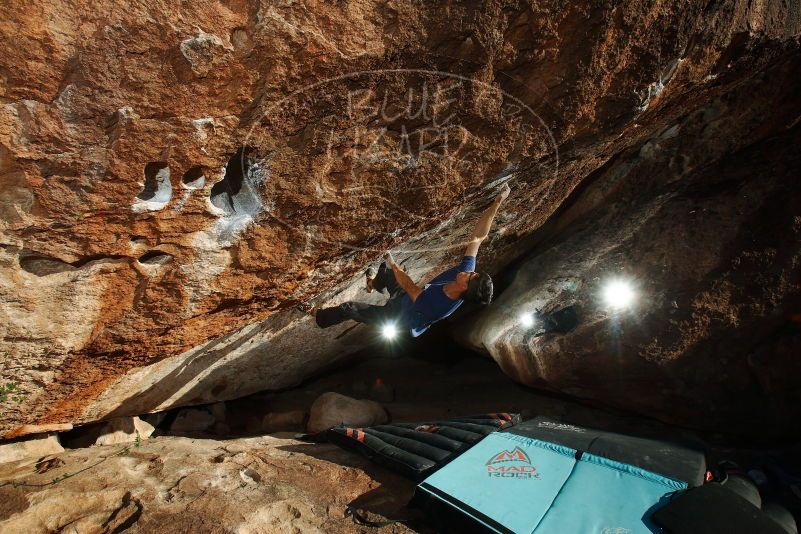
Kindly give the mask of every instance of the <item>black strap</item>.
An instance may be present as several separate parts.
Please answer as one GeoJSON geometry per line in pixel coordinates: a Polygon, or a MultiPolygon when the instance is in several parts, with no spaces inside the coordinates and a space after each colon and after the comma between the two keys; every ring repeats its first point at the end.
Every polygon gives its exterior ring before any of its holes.
{"type": "Polygon", "coordinates": [[[369,520],[361,511],[354,507],[348,506],[345,513],[345,517],[352,516],[353,522],[359,525],[375,528],[383,528],[383,527],[398,523],[404,523],[404,520],[395,520],[373,521],[369,520]]]}
{"type": "Polygon", "coordinates": [[[514,534],[514,532],[505,526],[466,503],[432,485],[423,482],[418,487],[424,490],[445,503],[483,523],[500,534],[514,534]]]}

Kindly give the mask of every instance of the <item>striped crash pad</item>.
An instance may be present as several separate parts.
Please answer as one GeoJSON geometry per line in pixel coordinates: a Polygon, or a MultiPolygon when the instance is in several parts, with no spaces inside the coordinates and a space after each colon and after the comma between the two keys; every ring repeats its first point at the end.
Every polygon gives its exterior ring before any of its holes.
{"type": "Polygon", "coordinates": [[[370,459],[387,467],[415,481],[420,481],[493,433],[508,428],[520,422],[519,414],[499,413],[490,413],[461,417],[449,420],[418,423],[400,423],[381,425],[365,428],[353,428],[342,425],[334,427],[325,432],[325,439],[347,449],[354,449],[370,459]]]}

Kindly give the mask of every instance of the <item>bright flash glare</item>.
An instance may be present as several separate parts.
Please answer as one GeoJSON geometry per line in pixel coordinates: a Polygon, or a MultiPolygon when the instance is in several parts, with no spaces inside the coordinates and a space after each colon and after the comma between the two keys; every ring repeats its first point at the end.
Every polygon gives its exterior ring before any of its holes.
{"type": "Polygon", "coordinates": [[[383,337],[388,340],[391,340],[395,338],[397,334],[397,328],[392,324],[388,324],[383,326],[381,332],[383,337]]]}
{"type": "Polygon", "coordinates": [[[628,282],[621,280],[613,280],[608,283],[603,291],[603,297],[607,305],[614,309],[621,309],[629,307],[633,303],[635,296],[634,290],[628,282]]]}
{"type": "Polygon", "coordinates": [[[520,315],[519,319],[521,324],[525,327],[529,327],[533,326],[534,322],[534,317],[531,313],[525,312],[520,315]]]}

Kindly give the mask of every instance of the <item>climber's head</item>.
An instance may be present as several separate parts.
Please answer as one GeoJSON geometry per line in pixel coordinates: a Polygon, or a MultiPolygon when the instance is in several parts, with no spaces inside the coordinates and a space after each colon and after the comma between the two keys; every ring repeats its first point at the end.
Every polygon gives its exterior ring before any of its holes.
{"type": "Polygon", "coordinates": [[[492,298],[493,292],[493,283],[491,278],[487,273],[479,272],[459,272],[456,277],[456,282],[462,289],[462,299],[484,305],[489,304],[492,298]]]}

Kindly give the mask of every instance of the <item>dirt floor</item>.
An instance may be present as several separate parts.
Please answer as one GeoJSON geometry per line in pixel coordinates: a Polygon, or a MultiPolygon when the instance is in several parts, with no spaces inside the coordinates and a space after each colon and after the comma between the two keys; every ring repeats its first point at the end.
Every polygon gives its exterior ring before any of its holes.
{"type": "MultiPolygon", "coordinates": [[[[123,528],[130,532],[168,531],[173,532],[373,532],[372,528],[357,524],[347,513],[352,506],[371,521],[401,520],[383,528],[381,532],[434,532],[424,518],[406,506],[416,485],[351,451],[326,443],[308,443],[297,439],[303,425],[268,434],[253,431],[253,424],[269,413],[307,412],[315,399],[324,392],[332,391],[358,398],[381,400],[393,421],[425,421],[490,412],[517,412],[527,419],[541,414],[574,424],[666,438],[698,438],[693,433],[650,420],[532,390],[513,383],[490,359],[477,356],[458,359],[445,347],[440,354],[427,349],[415,358],[378,346],[372,356],[283,392],[266,392],[226,403],[226,423],[232,432],[227,437],[201,432],[170,436],[169,426],[176,413],[164,415],[154,438],[134,444],[73,449],[55,456],[0,465],[0,532],[111,532],[123,528]]],[[[734,459],[747,467],[771,451],[738,449],[719,442],[710,449],[711,461],[734,459]]]]}

